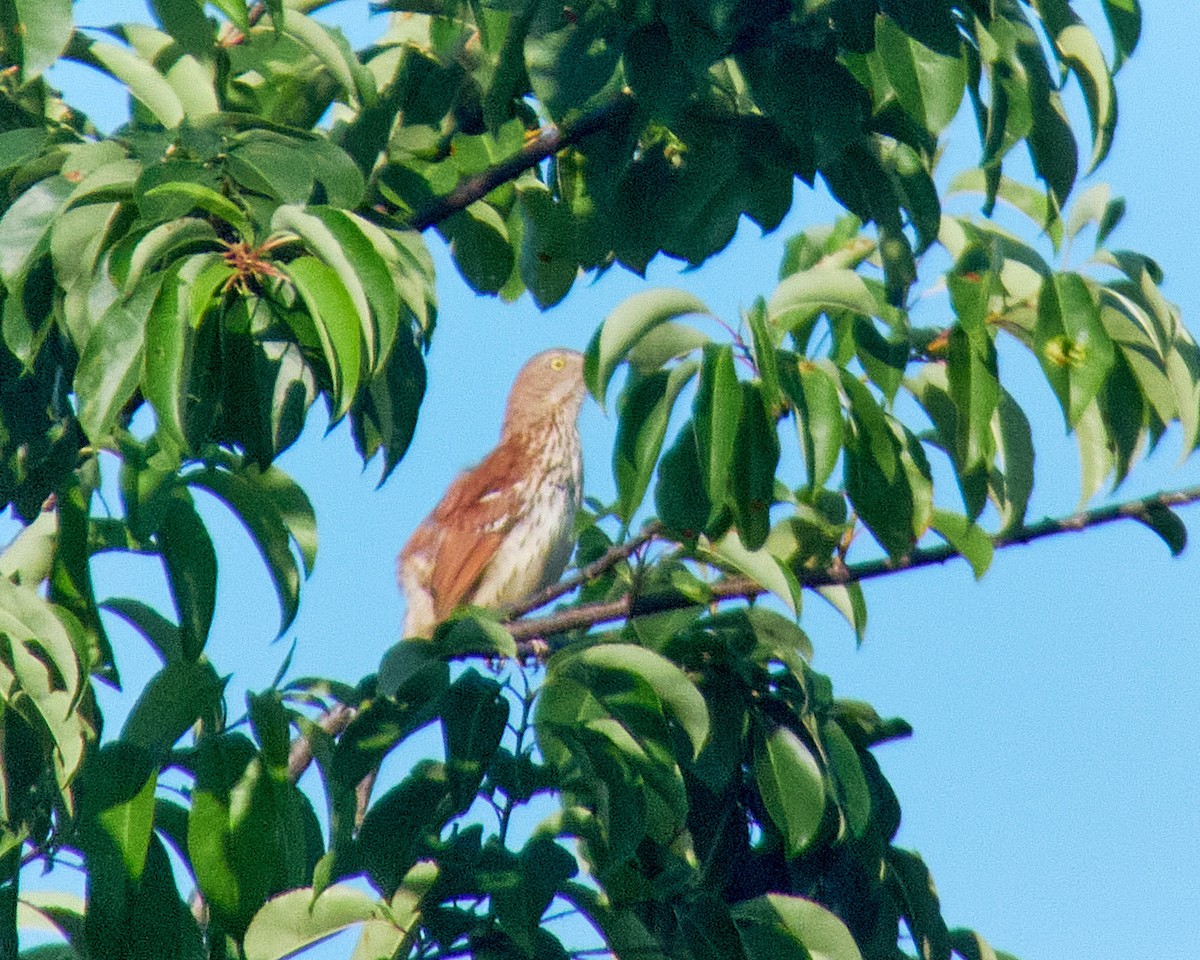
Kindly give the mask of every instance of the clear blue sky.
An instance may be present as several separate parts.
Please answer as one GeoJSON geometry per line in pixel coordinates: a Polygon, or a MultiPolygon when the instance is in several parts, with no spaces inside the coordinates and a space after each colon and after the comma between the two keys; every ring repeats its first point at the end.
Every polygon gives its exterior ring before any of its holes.
{"type": "MultiPolygon", "coordinates": [[[[832,677],[836,694],[863,699],[914,724],[914,738],[881,748],[878,755],[905,811],[899,842],[919,851],[933,869],[948,922],[975,927],[995,945],[1027,960],[1119,956],[1132,960],[1191,955],[1199,897],[1200,828],[1193,808],[1200,791],[1200,759],[1190,725],[1200,713],[1199,596],[1195,547],[1175,561],[1152,534],[1130,523],[1004,551],[979,585],[961,562],[872,582],[866,587],[872,622],[861,650],[844,624],[814,598],[802,619],[816,647],[816,667],[832,677]]],[[[277,606],[265,573],[248,540],[211,505],[221,564],[217,617],[208,651],[219,671],[234,671],[230,712],[238,713],[242,691],[268,685],[293,636],[298,644],[292,675],[318,674],[353,681],[375,669],[380,654],[397,638],[402,608],[394,583],[394,555],[458,469],[477,460],[494,442],[507,385],[527,355],[554,344],[584,347],[598,321],[625,297],[649,284],[685,286],[726,319],[772,288],[783,242],[790,234],[835,212],[829,202],[802,189],[785,227],[765,238],[747,224],[729,249],[692,274],[659,259],[645,281],[618,270],[580,282],[563,304],[541,315],[526,297],[515,306],[471,295],[430,233],[439,268],[440,321],[429,360],[430,385],[413,446],[387,485],[376,492],[377,464],[362,472],[345,426],[324,437],[321,413],[281,465],[307,489],[316,508],[321,540],[316,571],[304,589],[300,615],[284,642],[272,644],[277,606]]],[[[1200,16],[1191,4],[1150,4],[1141,48],[1118,77],[1121,112],[1113,154],[1097,175],[1130,201],[1127,218],[1112,242],[1153,254],[1167,272],[1166,292],[1199,332],[1200,283],[1191,233],[1200,216],[1194,173],[1200,169],[1200,105],[1193,68],[1200,16]]],[[[1016,350],[1001,357],[1033,422],[1040,463],[1031,517],[1069,512],[1078,500],[1073,440],[1064,439],[1060,414],[1034,367],[1016,350]]],[[[103,558],[96,562],[99,595],[133,593],[170,608],[155,562],[103,558]]],[[[590,404],[583,415],[588,493],[610,498],[609,452],[616,425],[590,404]]],[[[1199,482],[1200,468],[1177,465],[1171,440],[1118,491],[1128,495],[1199,482]]],[[[68,94],[102,119],[121,107],[94,75],[66,71],[57,78],[68,94]]],[[[114,641],[131,692],[157,664],[142,643],[113,627],[114,641]]],[[[146,15],[141,4],[82,2],[75,13],[86,24],[146,15]]],[[[356,46],[372,35],[359,0],[335,6],[329,15],[348,19],[356,46]]],[[[970,124],[954,127],[949,162],[978,149],[970,124]]],[[[105,710],[127,710],[130,700],[105,694],[105,710]]],[[[1094,25],[1099,4],[1088,1],[1077,7],[1094,25]]],[[[1200,509],[1185,516],[1200,538],[1200,509]]]]}

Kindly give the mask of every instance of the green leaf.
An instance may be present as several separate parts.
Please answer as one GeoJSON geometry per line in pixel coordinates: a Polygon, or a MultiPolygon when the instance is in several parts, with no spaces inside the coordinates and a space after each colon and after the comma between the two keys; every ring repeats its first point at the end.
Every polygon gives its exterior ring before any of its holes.
{"type": "Polygon", "coordinates": [[[730,912],[738,926],[748,960],[782,960],[796,955],[790,948],[797,943],[803,950],[803,960],[862,960],[862,956],[850,932],[840,919],[819,904],[801,897],[773,893],[735,905],[730,912]]]}
{"type": "Polygon", "coordinates": [[[810,492],[821,489],[832,474],[842,451],[844,423],[840,397],[837,387],[837,370],[829,360],[809,361],[788,353],[781,353],[778,365],[781,385],[792,405],[808,473],[808,488],[810,492]]]}
{"type": "MultiPolygon", "coordinates": [[[[549,953],[538,940],[546,932],[540,929],[543,916],[560,888],[579,871],[574,855],[554,839],[543,835],[535,835],[528,840],[518,855],[515,884],[506,877],[493,889],[484,888],[491,896],[491,902],[500,926],[528,955],[546,957],[549,953]]],[[[568,955],[563,950],[559,955],[564,958],[568,955]]]]}
{"type": "Polygon", "coordinates": [[[518,267],[522,280],[540,308],[545,309],[561,301],[570,290],[579,271],[576,237],[576,224],[567,204],[553,199],[548,189],[540,184],[517,187],[517,205],[522,221],[518,267]]]}
{"type": "Polygon", "coordinates": [[[1179,556],[1186,547],[1188,538],[1186,526],[1177,514],[1163,503],[1145,503],[1142,509],[1133,513],[1133,517],[1156,533],[1165,542],[1173,556],[1179,556]]]}
{"type": "Polygon", "coordinates": [[[1026,216],[1040,229],[1045,229],[1056,247],[1062,238],[1063,228],[1057,216],[1057,211],[1044,191],[1003,175],[995,185],[989,184],[987,171],[980,167],[962,171],[954,176],[947,191],[948,195],[967,192],[981,193],[992,198],[999,198],[1026,216]]]}
{"type": "Polygon", "coordinates": [[[375,369],[378,348],[383,346],[372,319],[387,321],[399,312],[399,300],[386,263],[351,215],[335,209],[315,207],[305,209],[286,205],[278,208],[272,218],[272,230],[291,230],[303,239],[310,250],[337,273],[350,297],[358,316],[366,351],[365,363],[368,369],[375,369]]]}
{"type": "Polygon", "coordinates": [[[496,681],[484,677],[473,669],[468,669],[452,683],[444,695],[441,717],[448,779],[452,801],[456,810],[465,812],[474,800],[489,766],[495,756],[508,721],[509,705],[496,681]]]}
{"type": "MultiPolygon", "coordinates": [[[[86,638],[86,648],[78,649],[86,671],[119,687],[120,682],[112,649],[96,604],[90,564],[89,526],[90,522],[90,493],[74,478],[61,485],[57,492],[58,545],[50,575],[48,598],[55,604],[67,610],[78,620],[86,638]]],[[[54,512],[44,511],[34,525],[49,517],[53,524],[54,512]]],[[[11,544],[0,557],[0,567],[12,548],[11,544]]]]}
{"type": "Polygon", "coordinates": [[[840,613],[855,632],[857,641],[860,647],[864,639],[867,622],[867,607],[861,584],[849,583],[844,585],[835,584],[816,588],[819,595],[840,613]]]}
{"type": "Polygon", "coordinates": [[[497,612],[479,608],[468,607],[458,611],[439,625],[433,637],[437,650],[445,657],[476,656],[517,658],[517,648],[511,634],[501,626],[497,612]]]}
{"type": "MultiPolygon", "coordinates": [[[[377,97],[372,73],[359,63],[340,29],[327,26],[307,16],[299,9],[292,7],[276,28],[300,43],[315,55],[342,89],[347,103],[354,107],[371,106],[377,97]]],[[[279,3],[281,16],[283,5],[279,3]]]]}
{"type": "Polygon", "coordinates": [[[103,608],[116,614],[140,632],[153,646],[164,664],[179,662],[183,659],[183,651],[179,628],[152,608],[140,601],[128,598],[109,598],[99,605],[103,608]]]}
{"type": "Polygon", "coordinates": [[[25,83],[30,82],[55,63],[67,47],[73,32],[72,5],[71,0],[14,0],[20,31],[22,78],[25,83]]]}
{"type": "Polygon", "coordinates": [[[336,422],[348,412],[357,392],[361,370],[361,324],[352,298],[336,272],[315,257],[301,256],[282,268],[295,285],[305,303],[320,338],[323,352],[331,374],[335,404],[333,418],[336,422]]]}
{"type": "Polygon", "coordinates": [[[514,257],[507,227],[496,209],[484,201],[476,201],[463,210],[455,212],[437,225],[438,231],[449,241],[451,254],[462,276],[475,292],[493,294],[502,290],[513,271],[514,257]]]}
{"type": "Polygon", "coordinates": [[[889,403],[893,401],[903,377],[909,359],[910,345],[906,337],[886,338],[880,333],[871,319],[860,315],[854,318],[853,326],[854,338],[857,355],[871,381],[878,386],[889,403]]]}
{"type": "Polygon", "coordinates": [[[1141,34],[1142,16],[1139,0],[1102,0],[1102,5],[1111,30],[1115,52],[1114,73],[1121,68],[1124,62],[1134,52],[1141,34]]]}
{"type": "Polygon", "coordinates": [[[163,274],[149,277],[131,296],[114,301],[98,322],[84,349],[75,373],[74,388],[78,399],[80,423],[93,446],[103,445],[126,404],[130,401],[140,378],[147,320],[164,278],[163,274]]]}
{"type": "Polygon", "coordinates": [[[585,670],[607,671],[634,676],[648,685],[680,724],[690,741],[693,749],[693,759],[698,755],[709,737],[710,729],[708,709],[702,696],[695,685],[679,667],[660,655],[640,646],[625,644],[599,644],[587,648],[572,658],[571,663],[585,670]]]}
{"type": "Polygon", "coordinates": [[[742,394],[741,413],[735,437],[730,489],[736,525],[742,542],[747,549],[753,551],[763,546],[770,532],[770,507],[774,500],[775,473],[780,457],[780,445],[775,422],[766,408],[762,385],[744,381],[741,385],[742,394]]]}
{"type": "Polygon", "coordinates": [[[142,196],[143,207],[149,205],[151,216],[155,204],[187,204],[189,209],[201,209],[226,222],[246,241],[250,241],[254,236],[251,224],[245,212],[234,202],[215,190],[201,183],[187,180],[174,180],[149,188],[142,196]]]}
{"type": "Polygon", "coordinates": [[[409,871],[428,850],[430,841],[437,836],[454,814],[444,764],[422,759],[401,782],[383,795],[373,804],[364,819],[358,836],[362,863],[375,886],[389,899],[404,880],[409,871]]]}
{"type": "Polygon", "coordinates": [[[426,371],[423,356],[406,329],[397,339],[385,362],[384,367],[358,395],[350,414],[351,427],[356,447],[366,463],[381,447],[385,453],[380,485],[384,483],[406,452],[413,436],[426,386],[426,371]]]}
{"type": "Polygon", "coordinates": [[[731,530],[717,542],[710,546],[718,560],[745,575],[774,594],[795,614],[799,613],[801,605],[801,591],[795,575],[779,560],[766,549],[748,550],[739,537],[736,530],[731,530]]]}
{"type": "Polygon", "coordinates": [[[547,8],[536,17],[525,43],[525,61],[530,84],[538,100],[556,122],[572,111],[584,108],[620,77],[619,70],[624,42],[632,26],[628,19],[608,4],[596,3],[577,9],[547,8]]]}
{"type": "Polygon", "coordinates": [[[642,377],[630,378],[618,402],[619,422],[613,453],[613,475],[618,489],[617,514],[628,525],[641,505],[657,464],[674,404],[680,392],[694,376],[700,365],[694,361],[687,361],[669,370],[659,370],[642,377]]]}
{"type": "Polygon", "coordinates": [[[1114,360],[1114,347],[1101,321],[1099,308],[1085,279],[1075,273],[1054,274],[1044,281],[1038,303],[1037,325],[1034,332],[1038,358],[1047,377],[1058,398],[1069,426],[1076,427],[1080,418],[1099,392],[1114,360]]]}
{"type": "Polygon", "coordinates": [[[972,336],[960,325],[956,325],[950,333],[946,356],[949,391],[957,412],[956,462],[964,472],[990,465],[993,449],[990,426],[1000,395],[995,347],[990,336],[972,336]]]}
{"type": "Polygon", "coordinates": [[[365,893],[348,885],[334,884],[316,895],[311,887],[299,888],[272,898],[257,912],[247,928],[243,944],[246,960],[282,960],[308,946],[318,943],[355,924],[380,918],[384,915],[382,905],[365,893]]]}
{"type": "Polygon", "coordinates": [[[713,506],[707,495],[705,479],[701,467],[694,423],[689,419],[681,428],[672,447],[661,458],[658,469],[658,478],[655,489],[655,508],[660,519],[668,530],[687,541],[694,541],[705,528],[713,506]]]}
{"type": "Polygon", "coordinates": [[[1102,489],[1115,466],[1115,459],[1109,444],[1109,438],[1097,402],[1093,401],[1083,412],[1074,428],[1080,460],[1081,497],[1079,502],[1081,508],[1102,489]]]}
{"type": "Polygon", "coordinates": [[[873,317],[878,311],[878,304],[860,275],[853,270],[830,267],[817,267],[812,269],[796,272],[787,277],[777,286],[768,303],[768,316],[770,321],[786,331],[792,331],[822,312],[847,311],[873,317]]]}
{"type": "Polygon", "coordinates": [[[935,507],[933,511],[932,527],[961,555],[971,564],[976,579],[981,578],[991,564],[994,548],[991,538],[969,518],[935,507]]]}
{"type": "Polygon", "coordinates": [[[674,289],[655,289],[636,294],[626,299],[608,315],[591,340],[585,354],[584,375],[590,391],[603,408],[605,404],[608,387],[618,365],[627,358],[643,338],[660,325],[689,314],[710,314],[705,304],[687,292],[674,289]]]}
{"type": "MultiPolygon", "coordinates": [[[[699,382],[693,406],[693,419],[701,469],[714,514],[722,509],[730,486],[736,440],[742,415],[742,395],[734,364],[732,349],[729,345],[705,345],[699,382]]],[[[716,518],[710,515],[709,524],[716,518]]]]}
{"type": "Polygon", "coordinates": [[[932,49],[904,30],[885,14],[880,14],[875,21],[875,48],[884,72],[905,111],[932,134],[939,134],[956,115],[964,93],[967,77],[966,61],[961,54],[950,56],[932,49]]]}
{"type": "Polygon", "coordinates": [[[165,77],[149,63],[129,48],[105,41],[85,40],[80,51],[81,59],[109,74],[118,81],[168,130],[176,129],[185,118],[185,110],[179,96],[165,77]]]}
{"type": "Polygon", "coordinates": [[[215,38],[213,26],[205,15],[202,3],[197,0],[152,0],[152,7],[157,21],[187,53],[202,60],[210,60],[215,56],[215,38]]]}
{"type": "Polygon", "coordinates": [[[898,889],[898,899],[903,918],[918,949],[926,956],[948,956],[950,951],[949,934],[942,916],[940,903],[931,874],[919,855],[891,846],[886,856],[889,879],[898,889]]]}
{"type": "Polygon", "coordinates": [[[196,511],[190,494],[183,488],[172,492],[156,531],[156,538],[166,571],[168,583],[179,616],[182,651],[185,658],[193,661],[199,657],[207,640],[215,609],[217,566],[215,550],[203,522],[196,511]]]}
{"type": "MultiPolygon", "coordinates": [[[[151,308],[146,323],[146,345],[143,358],[142,389],[145,397],[155,411],[158,435],[163,444],[181,453],[190,449],[185,433],[183,406],[185,399],[185,380],[190,329],[184,309],[186,300],[181,295],[181,270],[173,267],[165,273],[160,291],[151,308]]],[[[188,264],[194,267],[200,258],[193,258],[188,264]]]]}
{"type": "Polygon", "coordinates": [[[205,488],[225,503],[245,526],[266,563],[277,593],[281,610],[280,636],[290,626],[298,610],[300,574],[290,546],[292,535],[285,521],[284,505],[278,502],[268,489],[250,473],[235,473],[211,468],[186,476],[187,485],[205,488]]]}
{"type": "Polygon", "coordinates": [[[150,756],[164,758],[184,734],[199,720],[206,720],[219,716],[223,707],[223,695],[226,681],[219,677],[211,664],[205,661],[177,660],[169,663],[147,682],[121,729],[120,741],[145,749],[150,756]]]}
{"type": "Polygon", "coordinates": [[[1020,528],[1024,523],[1026,509],[1032,492],[1034,479],[1034,450],[1029,422],[1021,408],[1008,392],[1002,388],[993,427],[999,452],[1004,464],[1001,476],[1003,483],[1002,510],[1003,525],[1001,532],[1006,533],[1020,528]]]}
{"type": "Polygon", "coordinates": [[[62,211],[73,189],[73,185],[63,177],[53,176],[37,182],[18,196],[0,219],[0,231],[6,239],[0,251],[0,279],[10,289],[19,287],[34,260],[44,252],[49,231],[62,211]]]}
{"type": "Polygon", "coordinates": [[[195,779],[187,831],[187,851],[198,885],[216,920],[239,939],[255,913],[270,895],[302,884],[311,874],[321,852],[320,827],[306,798],[287,779],[273,775],[248,739],[240,734],[223,733],[204,736],[187,759],[195,779]]]}
{"type": "Polygon", "coordinates": [[[837,804],[845,820],[845,824],[851,836],[857,838],[862,837],[868,828],[871,812],[871,802],[870,789],[855,746],[836,719],[828,719],[821,724],[821,741],[828,759],[829,776],[837,804]]]}
{"type": "Polygon", "coordinates": [[[127,293],[135,289],[145,270],[153,267],[179,250],[196,245],[217,245],[217,233],[208,221],[194,217],[182,217],[156,226],[147,232],[138,240],[131,253],[123,287],[127,293]]]}
{"type": "Polygon", "coordinates": [[[22,527],[0,553],[0,577],[19,585],[35,587],[49,578],[58,557],[59,523],[58,512],[54,510],[41,510],[31,523],[22,527]]]}
{"type": "Polygon", "coordinates": [[[130,936],[138,889],[142,886],[153,836],[154,796],[158,771],[145,752],[128,744],[116,743],[106,745],[91,758],[79,782],[79,840],[85,859],[89,880],[85,928],[90,956],[146,956],[140,950],[135,954],[127,942],[130,936]]]}
{"type": "Polygon", "coordinates": [[[1111,75],[1099,45],[1093,33],[1081,23],[1073,23],[1060,30],[1053,40],[1058,53],[1071,68],[1080,84],[1088,110],[1092,130],[1093,150],[1088,172],[1098,167],[1108,153],[1117,119],[1116,96],[1111,75]]]}
{"type": "Polygon", "coordinates": [[[779,725],[768,735],[755,751],[754,774],[764,806],[782,836],[787,858],[801,855],[814,840],[823,816],[827,799],[821,770],[809,747],[789,728],[779,725]]]}
{"type": "Polygon", "coordinates": [[[40,715],[56,746],[53,763],[59,786],[65,786],[83,761],[86,742],[92,738],[92,733],[76,710],[84,678],[70,634],[55,614],[52,607],[30,587],[17,585],[0,577],[0,634],[6,635],[9,661],[3,666],[40,715]]]}

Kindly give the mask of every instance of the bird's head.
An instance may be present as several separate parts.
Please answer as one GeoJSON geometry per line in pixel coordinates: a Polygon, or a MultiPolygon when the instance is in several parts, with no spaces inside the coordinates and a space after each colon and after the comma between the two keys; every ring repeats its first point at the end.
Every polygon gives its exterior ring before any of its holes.
{"type": "Polygon", "coordinates": [[[524,430],[548,418],[566,417],[573,422],[578,413],[586,391],[583,376],[583,354],[568,348],[554,348],[540,353],[531,358],[519,372],[508,397],[504,423],[504,431],[524,430]]]}

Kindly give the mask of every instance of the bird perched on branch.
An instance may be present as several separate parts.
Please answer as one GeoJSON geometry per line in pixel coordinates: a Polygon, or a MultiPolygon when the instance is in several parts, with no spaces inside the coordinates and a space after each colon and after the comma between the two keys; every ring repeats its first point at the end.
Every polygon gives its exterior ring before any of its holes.
{"type": "Polygon", "coordinates": [[[557,581],[570,558],[574,542],[574,520],[582,500],[582,463],[577,421],[585,392],[582,354],[561,347],[537,354],[521,368],[508,397],[499,445],[476,466],[458,475],[431,514],[420,524],[398,557],[398,580],[407,602],[404,637],[428,637],[457,607],[467,604],[495,609],[504,608],[557,581]]]}

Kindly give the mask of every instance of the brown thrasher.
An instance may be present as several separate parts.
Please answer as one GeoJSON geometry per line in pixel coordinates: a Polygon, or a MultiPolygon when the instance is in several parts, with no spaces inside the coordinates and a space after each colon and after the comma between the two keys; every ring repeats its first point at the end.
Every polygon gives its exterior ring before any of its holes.
{"type": "Polygon", "coordinates": [[[458,607],[466,604],[495,609],[506,607],[557,581],[569,560],[574,543],[574,519],[582,500],[582,463],[577,421],[585,392],[582,354],[560,347],[537,354],[520,370],[508,397],[499,445],[476,466],[460,474],[428,517],[418,527],[398,557],[398,582],[408,602],[403,636],[427,638],[458,607]]]}

